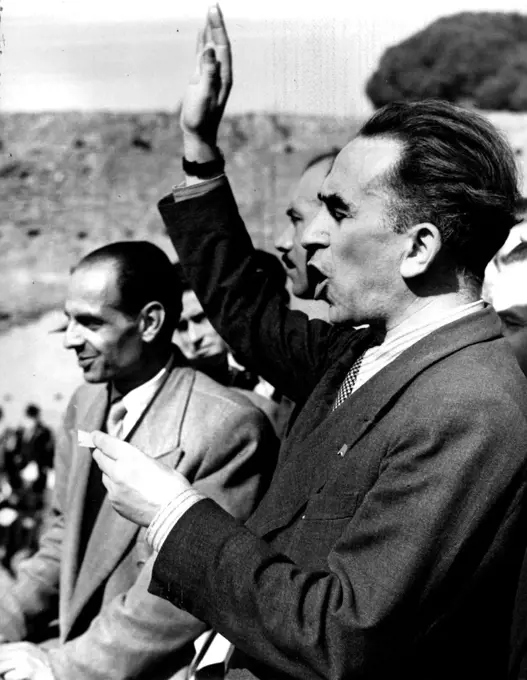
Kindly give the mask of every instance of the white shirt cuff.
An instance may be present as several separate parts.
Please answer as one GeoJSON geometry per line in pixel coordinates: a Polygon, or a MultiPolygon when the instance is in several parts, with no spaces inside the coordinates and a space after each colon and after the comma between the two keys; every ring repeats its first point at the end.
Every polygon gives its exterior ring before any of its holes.
{"type": "Polygon", "coordinates": [[[159,552],[168,535],[179,520],[194,504],[208,497],[193,488],[190,488],[183,491],[175,497],[159,510],[148,527],[145,535],[145,539],[148,545],[154,549],[154,551],[159,552]]]}
{"type": "Polygon", "coordinates": [[[198,198],[205,195],[227,182],[226,176],[224,173],[214,178],[203,180],[196,178],[196,183],[190,185],[183,181],[180,185],[173,186],[172,191],[172,195],[175,203],[194,198],[198,198]]]}

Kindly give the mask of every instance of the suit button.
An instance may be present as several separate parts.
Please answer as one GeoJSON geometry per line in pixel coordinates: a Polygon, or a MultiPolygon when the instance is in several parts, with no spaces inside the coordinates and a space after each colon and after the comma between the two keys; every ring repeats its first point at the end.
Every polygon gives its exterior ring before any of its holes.
{"type": "Polygon", "coordinates": [[[304,520],[305,519],[305,515],[302,515],[301,519],[304,520]]]}
{"type": "Polygon", "coordinates": [[[137,560],[136,566],[141,568],[144,567],[145,564],[145,560],[137,560]]]}

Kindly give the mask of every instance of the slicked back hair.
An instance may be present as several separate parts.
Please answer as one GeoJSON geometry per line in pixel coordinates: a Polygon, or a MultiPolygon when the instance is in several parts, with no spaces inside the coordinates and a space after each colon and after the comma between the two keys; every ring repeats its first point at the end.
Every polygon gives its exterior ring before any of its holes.
{"type": "Polygon", "coordinates": [[[417,102],[396,102],[383,107],[366,122],[357,135],[363,137],[384,136],[401,141],[403,146],[401,157],[386,177],[386,185],[393,197],[391,208],[394,230],[403,232],[415,224],[430,222],[438,228],[448,261],[470,281],[479,285],[483,278],[485,267],[505,241],[510,229],[516,222],[516,206],[519,199],[517,168],[512,149],[492,124],[476,113],[440,100],[426,100],[417,102]]]}
{"type": "Polygon", "coordinates": [[[109,264],[115,268],[117,287],[120,295],[119,310],[132,318],[136,317],[144,306],[150,302],[159,302],[165,309],[165,320],[158,339],[170,339],[181,314],[181,297],[180,282],[175,274],[173,265],[164,251],[152,243],[145,241],[122,241],[106,245],[89,253],[72,269],[72,273],[80,269],[101,264],[109,264]]]}
{"type": "Polygon", "coordinates": [[[322,162],[329,161],[329,168],[327,174],[328,174],[332,167],[333,163],[340,151],[341,150],[335,147],[330,150],[326,152],[317,155],[311,158],[306,164],[303,170],[302,175],[306,172],[311,168],[317,165],[322,162]]]}

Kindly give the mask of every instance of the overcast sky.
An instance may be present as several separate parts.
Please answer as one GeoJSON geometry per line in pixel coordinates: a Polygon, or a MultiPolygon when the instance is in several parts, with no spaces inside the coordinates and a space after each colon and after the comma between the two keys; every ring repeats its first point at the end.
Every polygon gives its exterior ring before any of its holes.
{"type": "MultiPolygon", "coordinates": [[[[178,102],[192,69],[197,18],[203,17],[208,3],[202,0],[51,0],[3,0],[2,24],[3,52],[1,58],[0,100],[3,110],[108,109],[174,109],[178,102]]],[[[438,3],[384,0],[322,0],[318,2],[287,0],[266,0],[260,3],[248,0],[223,0],[222,6],[233,44],[235,71],[235,84],[229,105],[229,111],[271,110],[349,115],[362,115],[370,109],[363,92],[365,81],[375,68],[384,49],[417,31],[438,17],[462,11],[527,11],[526,0],[442,0],[438,3]]]]}

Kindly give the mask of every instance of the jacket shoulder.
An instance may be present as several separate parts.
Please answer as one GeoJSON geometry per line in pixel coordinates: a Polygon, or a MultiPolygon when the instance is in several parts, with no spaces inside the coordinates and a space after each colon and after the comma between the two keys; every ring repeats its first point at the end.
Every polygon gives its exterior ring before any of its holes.
{"type": "Polygon", "coordinates": [[[75,389],[69,401],[64,414],[64,422],[67,423],[75,422],[78,418],[80,412],[82,412],[92,404],[100,400],[105,398],[106,390],[106,383],[102,384],[95,384],[83,383],[75,389]]]}
{"type": "Polygon", "coordinates": [[[230,387],[225,386],[219,383],[200,371],[196,371],[195,375],[194,390],[196,394],[210,402],[215,402],[229,408],[234,411],[244,411],[258,413],[262,411],[242,392],[230,387]]]}

